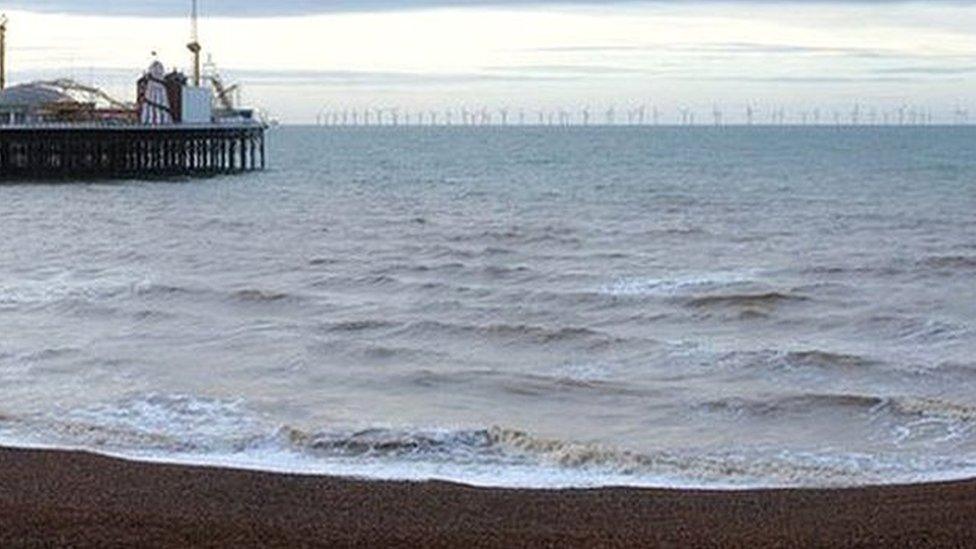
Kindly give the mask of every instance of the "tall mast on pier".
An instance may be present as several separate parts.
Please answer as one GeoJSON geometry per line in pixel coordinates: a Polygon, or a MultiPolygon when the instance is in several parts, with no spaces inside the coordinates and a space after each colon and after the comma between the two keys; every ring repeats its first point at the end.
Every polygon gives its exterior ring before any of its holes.
{"type": "Polygon", "coordinates": [[[0,91],[5,90],[6,80],[6,76],[5,57],[6,53],[5,48],[5,38],[7,18],[5,15],[0,15],[0,91]]]}
{"type": "Polygon", "coordinates": [[[199,42],[198,29],[198,4],[197,0],[192,0],[191,23],[191,40],[187,47],[193,53],[193,85],[200,88],[201,82],[201,65],[200,56],[202,48],[199,42]]]}

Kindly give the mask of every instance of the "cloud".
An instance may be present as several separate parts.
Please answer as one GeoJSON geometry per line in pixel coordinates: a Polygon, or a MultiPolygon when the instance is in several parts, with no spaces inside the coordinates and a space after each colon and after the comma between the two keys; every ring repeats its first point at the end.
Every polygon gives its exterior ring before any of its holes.
{"type": "MultiPolygon", "coordinates": [[[[569,82],[579,80],[581,76],[572,74],[560,75],[525,73],[505,74],[490,74],[474,72],[436,73],[424,72],[376,71],[231,69],[222,71],[226,81],[241,81],[248,87],[316,86],[341,88],[354,86],[358,88],[415,87],[462,85],[485,83],[553,82],[569,82]]],[[[104,67],[93,67],[84,69],[54,68],[25,70],[18,73],[23,79],[40,80],[59,78],[66,74],[79,73],[82,79],[92,78],[116,81],[123,79],[135,80],[141,71],[104,67]]]]}
{"type": "MultiPolygon", "coordinates": [[[[453,7],[476,7],[491,6],[518,7],[545,4],[588,5],[606,5],[598,0],[362,0],[200,0],[202,14],[217,16],[282,16],[345,12],[399,11],[414,9],[453,7]]],[[[106,15],[183,16],[189,13],[190,0],[112,0],[108,1],[78,0],[6,0],[6,8],[38,12],[106,15]]],[[[611,0],[615,3],[633,3],[641,0],[611,0]]]]}
{"type": "Polygon", "coordinates": [[[976,74],[976,67],[960,67],[936,66],[920,67],[900,67],[880,68],[873,71],[878,74],[899,75],[931,75],[935,76],[942,75],[959,75],[976,74]]]}
{"type": "Polygon", "coordinates": [[[860,84],[864,83],[907,84],[920,83],[926,80],[905,76],[783,76],[736,76],[692,76],[675,78],[679,80],[696,81],[746,83],[779,84],[860,84]]]}
{"type": "MultiPolygon", "coordinates": [[[[241,17],[301,15],[346,12],[398,11],[414,9],[453,7],[528,7],[544,5],[580,6],[584,5],[605,7],[609,4],[634,4],[639,3],[663,5],[686,4],[807,4],[811,3],[860,5],[899,4],[912,3],[912,0],[663,0],[652,1],[641,0],[200,0],[202,13],[213,16],[234,16],[241,17]]],[[[52,13],[64,13],[106,15],[183,16],[188,15],[190,0],[86,0],[4,0],[5,9],[52,13]]],[[[927,0],[926,4],[967,5],[976,5],[976,0],[927,0]]]]}
{"type": "Polygon", "coordinates": [[[687,45],[673,45],[669,44],[620,46],[614,45],[560,46],[536,48],[529,51],[545,53],[604,53],[627,52],[664,52],[713,55],[717,54],[730,55],[775,55],[794,56],[798,55],[819,56],[832,56],[853,58],[876,59],[891,57],[903,57],[905,53],[880,49],[849,47],[830,47],[787,44],[741,42],[716,42],[687,45]]]}
{"type": "Polygon", "coordinates": [[[514,65],[512,66],[495,66],[485,67],[481,70],[491,73],[514,74],[555,75],[605,76],[626,75],[644,74],[648,71],[635,68],[597,65],[514,65]]]}

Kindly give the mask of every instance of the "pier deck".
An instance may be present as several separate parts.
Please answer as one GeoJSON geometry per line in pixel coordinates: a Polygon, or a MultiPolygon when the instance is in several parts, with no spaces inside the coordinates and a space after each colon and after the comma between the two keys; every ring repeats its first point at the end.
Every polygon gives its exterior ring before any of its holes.
{"type": "Polygon", "coordinates": [[[60,179],[147,178],[170,176],[202,176],[260,170],[266,167],[265,126],[255,123],[233,125],[213,124],[192,125],[188,124],[166,126],[75,124],[0,126],[0,181],[19,181],[60,179]]]}

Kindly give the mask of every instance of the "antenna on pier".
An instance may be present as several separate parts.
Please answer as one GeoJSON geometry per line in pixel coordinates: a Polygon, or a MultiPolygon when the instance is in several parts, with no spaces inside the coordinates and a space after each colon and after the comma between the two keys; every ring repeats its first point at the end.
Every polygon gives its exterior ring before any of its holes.
{"type": "Polygon", "coordinates": [[[193,55],[193,83],[195,87],[200,87],[201,83],[201,68],[200,55],[202,48],[199,42],[198,15],[198,0],[192,0],[191,17],[191,41],[186,45],[193,55]]]}
{"type": "Polygon", "coordinates": [[[6,80],[6,69],[5,60],[6,52],[5,41],[6,25],[8,20],[6,15],[0,15],[0,91],[5,90],[6,80]]]}

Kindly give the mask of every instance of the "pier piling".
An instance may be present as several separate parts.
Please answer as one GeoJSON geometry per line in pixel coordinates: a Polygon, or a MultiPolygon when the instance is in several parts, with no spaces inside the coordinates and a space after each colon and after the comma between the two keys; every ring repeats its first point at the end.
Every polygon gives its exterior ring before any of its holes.
{"type": "Polygon", "coordinates": [[[261,170],[265,165],[265,129],[262,125],[222,126],[209,125],[198,127],[63,125],[51,126],[0,126],[0,181],[100,178],[134,178],[211,175],[261,170]]]}

